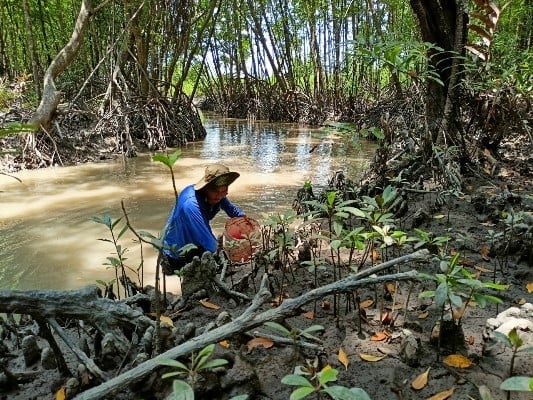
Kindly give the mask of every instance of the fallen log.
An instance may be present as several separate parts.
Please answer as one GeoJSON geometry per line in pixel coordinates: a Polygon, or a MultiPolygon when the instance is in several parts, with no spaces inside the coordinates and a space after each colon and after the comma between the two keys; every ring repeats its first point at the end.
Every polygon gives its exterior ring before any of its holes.
{"type": "Polygon", "coordinates": [[[312,290],[298,297],[285,300],[277,307],[258,314],[257,311],[261,305],[271,297],[271,293],[266,289],[268,277],[264,274],[260,289],[254,297],[250,306],[239,316],[231,322],[200,335],[157,356],[99,385],[89,389],[77,395],[73,400],[93,400],[102,398],[127,387],[146,376],[161,365],[162,360],[174,359],[205,347],[210,344],[229,338],[238,333],[247,331],[263,324],[268,321],[278,320],[300,314],[302,306],[332,294],[345,293],[359,287],[392,281],[413,280],[419,274],[416,270],[367,278],[364,277],[404,262],[421,261],[429,258],[429,253],[426,249],[415,252],[378,265],[370,269],[349,276],[339,281],[312,290]]]}
{"type": "Polygon", "coordinates": [[[137,327],[142,333],[147,328],[156,324],[141,312],[134,309],[123,303],[100,297],[96,286],[92,285],[78,290],[66,291],[41,290],[29,291],[14,291],[0,290],[0,313],[10,313],[30,315],[36,319],[47,320],[57,318],[69,318],[84,321],[93,326],[103,334],[110,332],[115,336],[120,347],[120,351],[125,353],[129,346],[129,340],[124,336],[123,329],[132,331],[137,327]]]}

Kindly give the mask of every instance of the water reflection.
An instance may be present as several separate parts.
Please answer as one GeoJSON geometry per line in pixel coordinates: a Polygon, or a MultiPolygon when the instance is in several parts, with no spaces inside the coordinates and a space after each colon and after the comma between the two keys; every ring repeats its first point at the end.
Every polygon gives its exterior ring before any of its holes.
{"type": "MultiPolygon", "coordinates": [[[[110,161],[73,167],[21,172],[17,175],[21,183],[0,174],[0,288],[19,289],[60,289],[81,287],[98,279],[108,281],[114,277],[114,272],[103,265],[114,250],[111,244],[97,239],[110,237],[106,227],[90,221],[90,217],[107,213],[116,218],[122,217],[120,202],[123,198],[132,223],[137,230],[147,230],[157,235],[165,222],[168,213],[174,202],[172,185],[168,170],[163,164],[151,162],[151,154],[141,154],[135,159],[110,161]]],[[[186,145],[174,169],[178,189],[201,178],[206,164],[220,160],[238,172],[242,175],[230,188],[230,198],[253,217],[259,220],[274,212],[283,212],[290,207],[297,191],[305,181],[311,181],[315,187],[324,186],[335,171],[344,170],[351,179],[357,179],[373,152],[373,146],[365,144],[361,147],[354,146],[349,139],[330,136],[321,130],[292,124],[276,124],[207,117],[204,122],[208,134],[205,141],[186,145]]],[[[128,248],[127,256],[129,265],[136,270],[140,259],[140,250],[131,234],[122,237],[122,245],[128,248]]],[[[155,265],[155,252],[145,246],[142,250],[147,273],[147,282],[152,282],[155,265]]],[[[216,233],[222,232],[225,216],[219,214],[212,225],[216,233]]]]}

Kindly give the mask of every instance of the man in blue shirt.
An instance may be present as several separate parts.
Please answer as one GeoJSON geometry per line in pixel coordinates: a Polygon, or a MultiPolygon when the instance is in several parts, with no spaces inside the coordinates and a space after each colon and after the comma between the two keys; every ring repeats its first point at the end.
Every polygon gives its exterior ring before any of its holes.
{"type": "Polygon", "coordinates": [[[165,274],[171,274],[180,269],[186,264],[192,261],[194,256],[200,256],[206,251],[215,253],[217,249],[217,241],[210,227],[210,222],[221,209],[230,217],[238,217],[245,216],[241,209],[234,205],[227,197],[229,185],[235,181],[240,175],[236,172],[230,172],[228,167],[219,163],[206,166],[205,175],[198,183],[185,187],[179,195],[177,201],[168,218],[165,230],[162,266],[165,274]],[[192,244],[197,247],[182,254],[179,249],[188,244],[192,244]]]}

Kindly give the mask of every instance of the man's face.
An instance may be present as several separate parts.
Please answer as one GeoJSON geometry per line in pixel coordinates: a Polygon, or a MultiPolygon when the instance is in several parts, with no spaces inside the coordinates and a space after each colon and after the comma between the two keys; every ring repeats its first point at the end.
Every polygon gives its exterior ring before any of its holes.
{"type": "Polygon", "coordinates": [[[228,192],[228,186],[220,186],[216,187],[208,187],[206,191],[206,195],[207,203],[212,206],[218,203],[227,196],[228,192]]]}

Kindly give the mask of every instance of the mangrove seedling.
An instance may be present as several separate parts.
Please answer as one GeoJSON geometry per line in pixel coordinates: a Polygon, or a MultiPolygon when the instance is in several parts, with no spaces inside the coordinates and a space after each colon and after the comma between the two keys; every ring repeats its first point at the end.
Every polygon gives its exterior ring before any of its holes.
{"type": "Polygon", "coordinates": [[[213,369],[228,364],[226,359],[210,359],[215,348],[215,344],[210,344],[204,348],[196,355],[193,353],[190,360],[190,365],[188,366],[179,361],[171,359],[161,360],[159,364],[175,368],[175,371],[166,373],[162,375],[162,379],[179,376],[185,376],[187,380],[176,385],[180,391],[193,392],[197,387],[202,372],[208,370],[213,369]]]}

